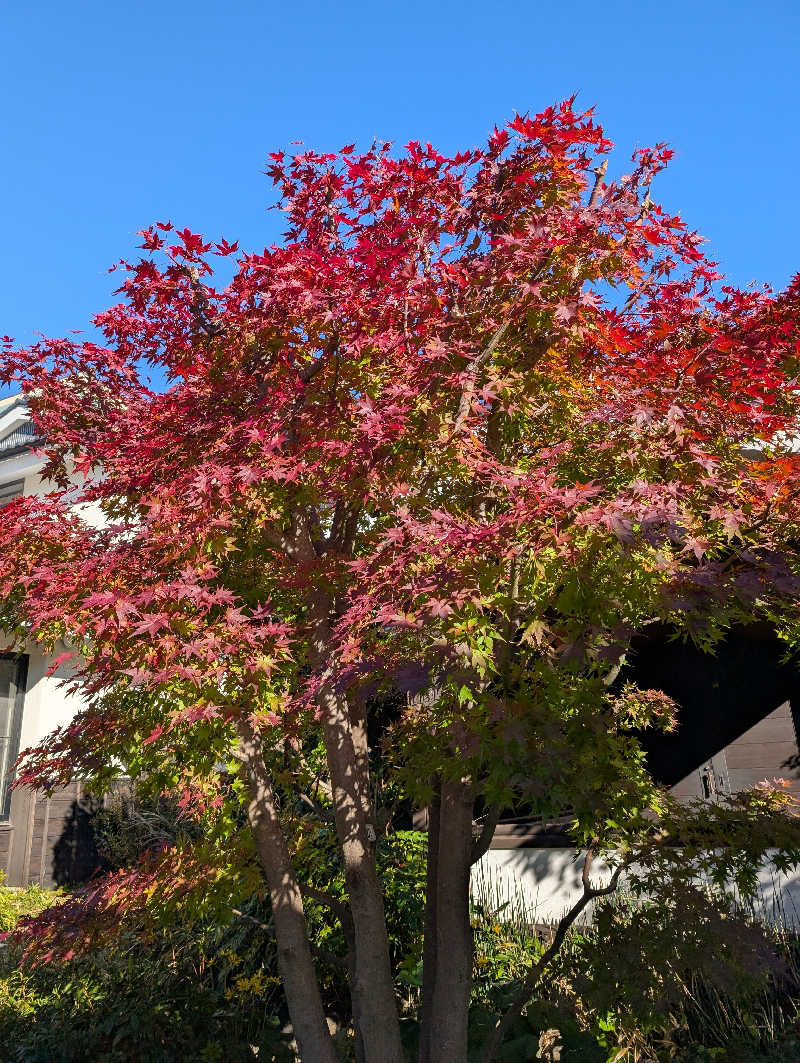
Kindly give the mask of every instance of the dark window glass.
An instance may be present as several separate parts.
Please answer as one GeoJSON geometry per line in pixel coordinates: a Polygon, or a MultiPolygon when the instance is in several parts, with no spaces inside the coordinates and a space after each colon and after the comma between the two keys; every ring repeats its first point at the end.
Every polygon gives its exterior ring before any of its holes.
{"type": "Polygon", "coordinates": [[[0,654],[0,820],[7,819],[10,811],[11,795],[11,782],[10,771],[19,751],[20,736],[24,695],[27,672],[27,658],[0,654]]]}

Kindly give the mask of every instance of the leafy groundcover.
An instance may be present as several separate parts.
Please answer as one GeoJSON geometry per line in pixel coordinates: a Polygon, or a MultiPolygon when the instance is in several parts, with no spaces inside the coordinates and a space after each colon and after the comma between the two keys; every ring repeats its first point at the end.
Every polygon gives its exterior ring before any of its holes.
{"type": "MultiPolygon", "coordinates": [[[[189,922],[155,928],[144,924],[127,926],[107,948],[96,948],[69,960],[24,967],[13,943],[0,950],[0,1063],[237,1063],[252,1060],[291,1063],[294,1059],[288,1016],[277,976],[268,902],[256,895],[235,910],[226,924],[189,922]]],[[[616,902],[594,928],[575,929],[554,974],[517,1023],[499,1057],[502,1063],[552,1059],[564,1063],[607,1063],[617,1060],[693,1063],[796,1063],[800,1056],[800,938],[793,930],[771,927],[766,936],[781,964],[773,978],[727,989],[702,978],[666,978],[671,961],[662,948],[664,914],[616,902]]],[[[545,947],[547,928],[528,926],[513,904],[490,909],[476,904],[473,911],[476,978],[471,1017],[472,1039],[478,1046],[514,993],[530,961],[545,947]]],[[[414,1060],[420,976],[424,839],[409,832],[403,836],[399,876],[388,881],[387,900],[408,1059],[414,1060]]],[[[327,962],[324,990],[342,1061],[354,1060],[345,977],[340,958],[343,943],[322,910],[310,909],[318,955],[327,962]]],[[[0,887],[0,924],[6,931],[19,919],[63,898],[35,887],[16,891],[0,887]]]]}

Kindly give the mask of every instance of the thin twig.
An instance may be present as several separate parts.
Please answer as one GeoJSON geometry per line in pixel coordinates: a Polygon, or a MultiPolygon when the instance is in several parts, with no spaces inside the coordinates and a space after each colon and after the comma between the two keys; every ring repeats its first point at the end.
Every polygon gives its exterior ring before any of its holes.
{"type": "Polygon", "coordinates": [[[264,931],[274,937],[275,932],[272,923],[265,923],[258,919],[243,912],[237,908],[232,908],[231,910],[233,914],[245,920],[254,924],[264,931]]]}

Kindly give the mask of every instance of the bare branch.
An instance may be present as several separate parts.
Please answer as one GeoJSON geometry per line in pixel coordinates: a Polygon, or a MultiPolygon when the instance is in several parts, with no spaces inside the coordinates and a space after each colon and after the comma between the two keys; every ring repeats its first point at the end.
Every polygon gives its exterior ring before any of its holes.
{"type": "Polygon", "coordinates": [[[326,907],[339,917],[343,923],[351,919],[350,910],[348,904],[315,887],[305,884],[301,884],[300,889],[303,896],[309,899],[321,904],[326,907]]]}
{"type": "Polygon", "coordinates": [[[500,815],[500,806],[494,805],[490,807],[482,825],[481,832],[473,841],[470,863],[475,864],[482,858],[489,849],[500,815]]]}
{"type": "Polygon", "coordinates": [[[628,313],[640,299],[649,292],[656,280],[658,262],[648,272],[646,276],[638,286],[632,290],[622,307],[620,313],[623,314],[628,313]]]}
{"type": "Polygon", "coordinates": [[[616,680],[620,673],[624,664],[624,655],[622,655],[617,662],[603,678],[602,681],[606,688],[610,688],[616,680]]]}
{"type": "Polygon", "coordinates": [[[316,791],[321,791],[329,800],[332,799],[332,789],[330,785],[322,779],[320,772],[313,769],[304,756],[299,754],[297,759],[300,767],[305,771],[313,778],[313,785],[315,792],[314,800],[317,800],[316,795],[316,791]]]}
{"type": "Polygon", "coordinates": [[[299,373],[300,378],[304,383],[308,383],[324,368],[325,362],[322,353],[310,363],[305,366],[299,373]]]}
{"type": "Polygon", "coordinates": [[[274,937],[274,927],[271,922],[269,923],[265,923],[258,919],[243,912],[237,908],[232,908],[231,910],[233,914],[245,920],[254,924],[264,931],[274,937]]]}
{"type": "Polygon", "coordinates": [[[587,852],[582,873],[583,892],[580,898],[558,923],[552,942],[542,955],[531,967],[517,996],[498,1022],[483,1051],[480,1063],[493,1063],[507,1033],[533,995],[547,968],[559,951],[569,930],[590,902],[600,897],[609,895],[616,890],[622,872],[626,864],[620,864],[614,871],[608,884],[604,887],[596,888],[591,886],[589,875],[595,852],[594,845],[590,845],[587,852]]]}
{"type": "Polygon", "coordinates": [[[358,528],[358,523],[361,516],[361,506],[352,506],[346,519],[340,544],[341,553],[348,557],[352,553],[358,528]]]}
{"type": "Polygon", "coordinates": [[[218,320],[214,319],[210,302],[200,282],[200,274],[197,267],[184,265],[176,267],[187,278],[193,293],[192,308],[193,321],[196,331],[204,333],[210,340],[222,334],[225,330],[218,320]]]}
{"type": "Polygon", "coordinates": [[[457,434],[467,417],[474,397],[478,374],[483,365],[488,361],[502,340],[511,325],[511,320],[507,319],[495,332],[487,345],[470,364],[470,377],[468,382],[465,386],[460,399],[459,406],[451,437],[457,434]]]}
{"type": "Polygon", "coordinates": [[[334,823],[334,816],[332,811],[327,809],[309,795],[301,791],[298,795],[299,799],[323,822],[334,823]]]}
{"type": "Polygon", "coordinates": [[[595,176],[595,182],[588,203],[588,208],[593,209],[596,205],[598,201],[604,185],[604,179],[608,169],[608,160],[606,157],[601,164],[593,169],[595,176]]]}

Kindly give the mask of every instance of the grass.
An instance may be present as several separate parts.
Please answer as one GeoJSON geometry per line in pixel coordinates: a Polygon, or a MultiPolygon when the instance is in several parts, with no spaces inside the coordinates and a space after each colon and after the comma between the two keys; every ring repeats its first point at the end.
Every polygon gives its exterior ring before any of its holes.
{"type": "Polygon", "coordinates": [[[4,933],[12,929],[21,918],[34,915],[58,901],[61,895],[58,891],[46,890],[36,884],[21,888],[12,888],[4,885],[5,875],[0,871],[0,933],[4,933]]]}

